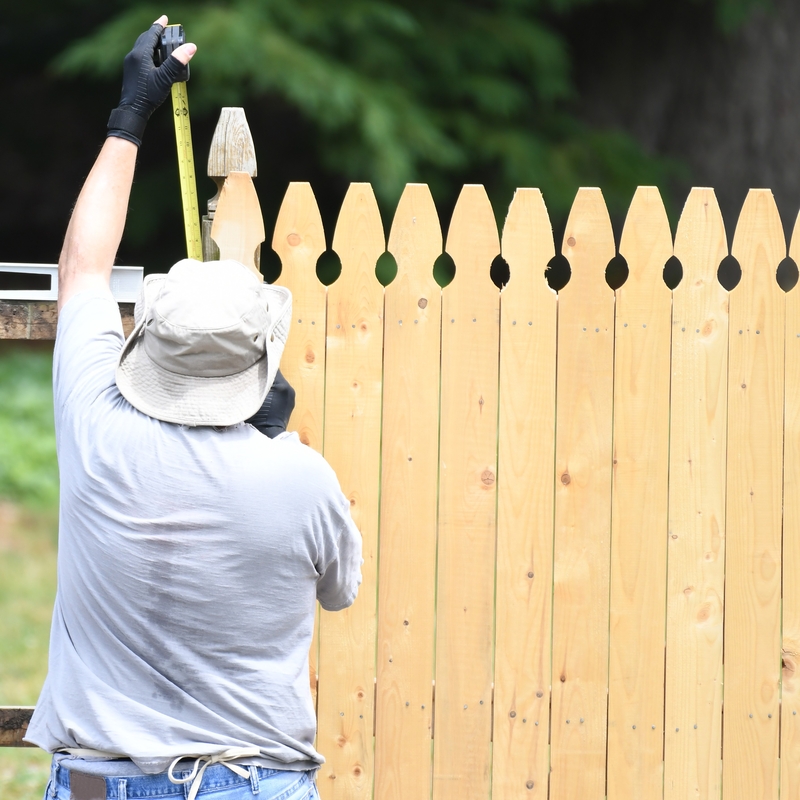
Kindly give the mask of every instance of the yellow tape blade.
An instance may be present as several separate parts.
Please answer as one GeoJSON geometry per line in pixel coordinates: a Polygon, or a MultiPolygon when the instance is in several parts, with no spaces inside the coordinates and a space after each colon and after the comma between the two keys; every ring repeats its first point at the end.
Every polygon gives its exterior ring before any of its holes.
{"type": "Polygon", "coordinates": [[[202,260],[202,245],[199,206],[197,194],[186,82],[173,84],[171,92],[172,96],[182,202],[187,249],[187,257],[202,260]]]}

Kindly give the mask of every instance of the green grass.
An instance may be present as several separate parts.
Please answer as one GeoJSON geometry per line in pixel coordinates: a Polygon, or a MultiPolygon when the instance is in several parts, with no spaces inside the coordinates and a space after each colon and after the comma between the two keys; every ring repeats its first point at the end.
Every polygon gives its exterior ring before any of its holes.
{"type": "MultiPolygon", "coordinates": [[[[51,358],[50,352],[23,347],[11,348],[6,345],[0,352],[0,705],[35,705],[46,671],[50,621],[55,590],[58,483],[52,415],[51,358]]],[[[35,749],[23,748],[0,748],[0,799],[5,800],[29,800],[42,797],[48,779],[50,755],[35,749]]]]}

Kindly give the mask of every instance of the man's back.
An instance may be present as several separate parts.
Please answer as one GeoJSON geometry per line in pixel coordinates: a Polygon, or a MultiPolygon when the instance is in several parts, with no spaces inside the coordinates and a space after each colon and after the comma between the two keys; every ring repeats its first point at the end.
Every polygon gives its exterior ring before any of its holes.
{"type": "Polygon", "coordinates": [[[51,670],[27,738],[49,749],[78,746],[130,756],[146,772],[163,771],[177,755],[214,753],[231,746],[260,747],[262,765],[282,769],[314,769],[321,760],[313,747],[315,722],[306,669],[316,598],[330,611],[352,603],[360,580],[360,541],[334,473],[322,458],[289,435],[272,441],[245,423],[222,429],[181,426],[158,421],[137,411],[120,394],[113,377],[123,342],[117,309],[109,294],[86,292],[75,296],[62,310],[54,366],[56,425],[62,489],[58,592],[51,645],[51,670]]]}

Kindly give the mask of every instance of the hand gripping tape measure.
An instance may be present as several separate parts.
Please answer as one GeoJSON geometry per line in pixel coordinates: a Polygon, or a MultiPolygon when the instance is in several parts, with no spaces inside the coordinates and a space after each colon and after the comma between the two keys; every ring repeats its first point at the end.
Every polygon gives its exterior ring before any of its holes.
{"type": "MultiPolygon", "coordinates": [[[[197,193],[186,83],[189,78],[189,65],[185,67],[186,80],[172,84],[171,90],[178,159],[182,204],[188,257],[202,261],[202,245],[199,208],[197,193]]],[[[159,64],[166,60],[175,49],[185,43],[185,39],[183,26],[178,24],[165,27],[162,34],[160,46],[156,51],[155,59],[159,64]]]]}

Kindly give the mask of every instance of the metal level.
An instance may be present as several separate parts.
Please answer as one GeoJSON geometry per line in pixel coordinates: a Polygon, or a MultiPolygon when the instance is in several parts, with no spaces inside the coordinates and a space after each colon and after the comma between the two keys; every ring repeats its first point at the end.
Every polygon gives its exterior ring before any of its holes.
{"type": "MultiPolygon", "coordinates": [[[[33,301],[49,301],[56,300],[58,295],[58,265],[45,264],[0,263],[0,300],[33,301]]],[[[110,285],[113,296],[117,302],[134,302],[138,299],[143,280],[143,267],[115,266],[112,270],[110,285]]]]}

